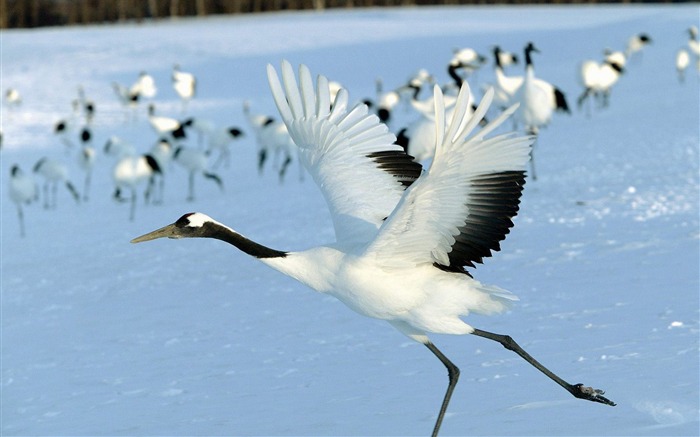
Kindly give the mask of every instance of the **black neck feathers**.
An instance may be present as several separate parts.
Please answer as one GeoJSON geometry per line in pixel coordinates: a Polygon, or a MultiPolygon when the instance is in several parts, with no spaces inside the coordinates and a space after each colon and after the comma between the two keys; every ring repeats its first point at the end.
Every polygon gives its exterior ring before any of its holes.
{"type": "Polygon", "coordinates": [[[217,239],[229,243],[245,253],[256,258],[266,258],[285,257],[288,253],[281,251],[275,250],[257,243],[239,234],[232,230],[217,223],[210,222],[206,222],[201,228],[198,236],[217,239]]]}
{"type": "Polygon", "coordinates": [[[501,51],[499,46],[495,46],[493,49],[494,59],[495,64],[497,68],[502,69],[502,63],[501,65],[500,55],[501,51]]]}
{"type": "Polygon", "coordinates": [[[463,83],[464,79],[457,73],[457,70],[461,65],[458,63],[454,64],[450,64],[448,67],[448,73],[450,77],[454,80],[457,86],[457,87],[461,87],[463,83]]]}

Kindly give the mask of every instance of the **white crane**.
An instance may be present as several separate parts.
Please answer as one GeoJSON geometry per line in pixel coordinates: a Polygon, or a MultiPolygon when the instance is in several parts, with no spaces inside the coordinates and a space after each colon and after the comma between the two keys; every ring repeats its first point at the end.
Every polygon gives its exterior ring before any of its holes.
{"type": "MultiPolygon", "coordinates": [[[[513,102],[518,103],[520,105],[514,116],[520,126],[522,126],[528,134],[534,135],[538,135],[540,129],[549,124],[554,110],[551,104],[551,96],[546,89],[539,85],[536,79],[532,59],[532,52],[540,52],[531,42],[526,45],[524,50],[525,60],[525,74],[523,82],[516,92],[513,97],[513,102]]],[[[530,163],[533,179],[536,179],[533,151],[531,148],[530,155],[530,163]]]]}
{"type": "Polygon", "coordinates": [[[154,78],[150,74],[145,71],[141,71],[138,77],[134,83],[130,86],[128,90],[128,94],[132,96],[136,95],[140,98],[152,99],[156,96],[158,90],[154,78]]]}
{"type": "Polygon", "coordinates": [[[683,83],[685,80],[685,72],[688,67],[690,63],[690,56],[688,50],[684,48],[680,48],[676,53],[676,57],[675,64],[679,82],[683,83]]]}
{"type": "MultiPolygon", "coordinates": [[[[291,164],[293,155],[297,153],[297,149],[292,139],[289,134],[287,127],[284,123],[272,117],[261,114],[253,114],[250,110],[250,103],[247,101],[243,101],[243,111],[247,119],[250,126],[255,134],[256,142],[258,146],[258,173],[262,174],[265,164],[272,154],[273,163],[278,169],[278,176],[280,183],[284,181],[287,168],[291,164]],[[281,156],[282,163],[277,163],[281,156]]],[[[302,180],[304,173],[303,166],[300,161],[300,180],[302,180]]]]}
{"type": "Polygon", "coordinates": [[[493,84],[494,92],[494,103],[503,109],[511,105],[513,96],[517,90],[522,84],[523,80],[523,76],[507,76],[504,71],[504,67],[509,64],[503,64],[503,59],[510,59],[512,62],[513,56],[509,52],[508,55],[504,55],[500,47],[501,46],[495,45],[492,50],[494,58],[494,66],[495,80],[493,84]]]}
{"type": "Polygon", "coordinates": [[[633,35],[628,39],[625,51],[625,55],[627,59],[641,55],[643,49],[648,45],[652,43],[651,37],[646,33],[641,33],[633,35]]]}
{"type": "Polygon", "coordinates": [[[191,73],[182,71],[179,64],[175,64],[171,75],[173,88],[181,99],[183,105],[182,108],[183,112],[184,112],[189,102],[195,95],[197,82],[195,76],[191,73]]]}
{"type": "MultiPolygon", "coordinates": [[[[470,75],[480,69],[486,62],[487,58],[472,48],[462,48],[453,50],[453,56],[449,63],[450,66],[454,66],[463,71],[468,75],[470,75]]],[[[450,75],[454,78],[451,71],[450,75]]]]}
{"type": "Polygon", "coordinates": [[[68,177],[68,169],[66,165],[61,162],[51,158],[43,157],[34,165],[33,172],[43,177],[44,181],[43,187],[44,203],[44,208],[49,209],[54,209],[57,205],[57,194],[58,186],[61,182],[66,188],[77,203],[79,204],[80,196],[68,177]]]}
{"type": "Polygon", "coordinates": [[[118,158],[112,170],[112,176],[115,187],[113,198],[119,202],[126,202],[127,200],[122,195],[122,191],[126,189],[130,191],[130,212],[129,217],[130,221],[134,221],[137,198],[136,190],[139,186],[145,183],[146,187],[144,194],[144,198],[147,203],[151,201],[151,196],[156,177],[162,176],[162,170],[157,160],[150,154],[137,155],[132,145],[113,135],[106,143],[104,147],[105,154],[118,158]]]}
{"type": "Polygon", "coordinates": [[[592,96],[597,99],[602,107],[607,107],[609,104],[609,99],[612,88],[617,82],[625,70],[626,56],[620,51],[616,51],[606,50],[603,62],[599,63],[593,60],[588,60],[583,62],[580,67],[580,80],[584,88],[584,90],[577,100],[579,110],[588,98],[592,96]]]}
{"type": "Polygon", "coordinates": [[[166,137],[175,141],[181,140],[187,137],[184,124],[180,121],[174,118],[165,116],[156,115],[155,104],[149,104],[148,109],[148,117],[149,123],[154,132],[160,137],[166,137]]]}
{"type": "Polygon", "coordinates": [[[230,148],[230,144],[245,135],[241,128],[234,126],[223,127],[212,121],[198,117],[190,117],[182,122],[186,129],[193,129],[197,132],[199,148],[203,148],[206,139],[206,153],[211,154],[216,151],[217,156],[216,160],[211,168],[216,168],[223,163],[227,167],[229,166],[231,153],[230,148]]]}
{"type": "Polygon", "coordinates": [[[138,92],[131,90],[127,87],[116,82],[112,82],[112,87],[119,102],[125,109],[125,121],[129,121],[133,117],[135,118],[139,100],[141,99],[141,96],[138,92]]]}
{"type": "Polygon", "coordinates": [[[424,173],[394,142],[394,137],[362,103],[348,110],[348,93],[342,89],[331,107],[327,79],[319,75],[315,88],[309,70],[302,64],[298,86],[291,65],[285,61],[282,65],[282,84],[273,66],[268,66],[268,77],[275,101],[284,121],[301,152],[302,159],[321,190],[331,211],[337,242],[297,252],[275,250],[255,242],[201,213],[186,214],[174,223],[134,239],[135,243],[161,238],[215,238],[226,242],[317,291],[334,296],[360,314],[386,321],[408,337],[426,346],[447,367],[449,382],[433,431],[437,435],[459,376],[459,369],[429,340],[429,334],[471,334],[498,342],[518,354],[576,397],[612,405],[600,390],[566,382],[537,362],[509,337],[473,328],[460,318],[472,312],[490,314],[504,311],[515,297],[501,288],[480,283],[465,270],[497,250],[512,226],[512,218],[518,210],[532,138],[506,134],[485,138],[512,113],[513,107],[479,131],[473,132],[491,103],[492,93],[487,93],[473,118],[467,117],[469,90],[465,83],[458,100],[453,118],[446,122],[441,90],[435,86],[436,154],[429,171],[424,173]]]}
{"type": "Polygon", "coordinates": [[[176,148],[173,153],[173,160],[182,166],[188,173],[188,194],[186,198],[187,201],[193,201],[195,197],[194,194],[194,182],[196,174],[200,174],[206,179],[214,181],[223,192],[223,181],[218,175],[208,170],[208,155],[203,151],[181,145],[176,148]]]}
{"type": "Polygon", "coordinates": [[[150,149],[148,154],[155,159],[160,170],[152,176],[149,183],[150,185],[148,193],[153,197],[146,200],[151,200],[154,204],[161,204],[164,200],[164,188],[165,176],[172,167],[173,153],[173,147],[169,141],[165,138],[160,138],[150,149]],[[157,180],[158,187],[157,191],[152,192],[150,190],[155,188],[156,178],[157,180]]]}
{"type": "Polygon", "coordinates": [[[245,134],[241,128],[234,126],[222,128],[218,127],[210,133],[207,151],[208,155],[215,151],[218,153],[217,157],[212,166],[212,168],[217,168],[222,164],[227,168],[229,167],[231,154],[231,144],[245,136],[245,134]]]}
{"type": "Polygon", "coordinates": [[[20,236],[25,237],[25,225],[24,220],[23,205],[28,204],[37,199],[38,193],[36,183],[32,176],[23,172],[19,166],[15,164],[11,167],[10,174],[10,179],[9,194],[12,201],[16,204],[20,228],[20,236]]]}
{"type": "MultiPolygon", "coordinates": [[[[495,61],[495,73],[496,79],[493,85],[495,92],[494,101],[503,108],[507,107],[515,103],[514,96],[524,81],[524,76],[509,76],[505,74],[503,68],[505,65],[498,62],[505,57],[499,47],[495,46],[493,50],[495,61]]],[[[534,86],[541,89],[548,97],[548,101],[553,111],[559,112],[570,113],[570,111],[566,97],[563,91],[558,87],[538,77],[534,77],[532,81],[534,86]]]]}

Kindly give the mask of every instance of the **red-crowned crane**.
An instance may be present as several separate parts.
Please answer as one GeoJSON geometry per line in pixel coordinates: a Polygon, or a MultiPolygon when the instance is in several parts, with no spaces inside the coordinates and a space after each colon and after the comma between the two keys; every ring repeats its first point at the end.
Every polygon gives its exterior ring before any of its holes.
{"type": "Polygon", "coordinates": [[[487,92],[473,117],[468,117],[469,89],[465,82],[460,92],[453,117],[446,121],[442,92],[435,86],[436,154],[427,172],[394,143],[395,138],[364,103],[348,109],[348,93],[342,89],[331,105],[327,79],[319,75],[315,87],[310,71],[303,64],[299,70],[299,85],[291,65],[285,61],[282,65],[282,81],[273,66],[268,66],[268,77],[275,102],[308,170],[321,190],[329,207],[336,234],[336,242],[306,250],[289,252],[273,249],[253,241],[202,213],[187,213],[174,223],[134,239],[135,243],[161,238],[212,238],[221,240],[315,290],[335,297],[360,314],[386,321],[408,337],[426,346],[447,368],[449,381],[433,431],[437,435],[459,376],[459,369],[429,339],[431,333],[464,335],[469,334],[495,341],[516,353],[576,397],[613,406],[600,390],[564,381],[535,360],[510,337],[474,328],[461,319],[471,313],[493,314],[504,311],[516,297],[506,290],[479,282],[466,270],[500,248],[499,244],[513,226],[512,217],[517,214],[533,137],[508,133],[485,138],[513,112],[511,108],[481,129],[475,131],[491,103],[493,92],[487,92]]]}

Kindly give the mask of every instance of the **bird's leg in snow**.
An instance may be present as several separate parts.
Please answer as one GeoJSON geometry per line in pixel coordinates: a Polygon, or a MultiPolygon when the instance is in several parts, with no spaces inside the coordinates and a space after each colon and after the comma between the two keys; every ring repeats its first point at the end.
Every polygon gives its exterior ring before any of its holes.
{"type": "Polygon", "coordinates": [[[25,236],[24,215],[23,210],[20,203],[18,203],[17,206],[18,215],[20,227],[20,236],[23,237],[25,236]]]}
{"type": "Polygon", "coordinates": [[[432,434],[433,437],[437,436],[451,397],[459,378],[460,372],[457,366],[452,363],[433,343],[429,342],[424,345],[444,364],[448,371],[449,384],[442,403],[439,414],[434,427],[432,434]]]}
{"type": "Polygon", "coordinates": [[[187,195],[186,201],[193,201],[194,199],[194,180],[195,174],[192,170],[189,174],[188,193],[188,197],[187,195]]]}
{"type": "MultiPolygon", "coordinates": [[[[537,179],[534,160],[534,150],[537,140],[535,140],[535,141],[532,145],[530,151],[530,165],[531,169],[532,179],[536,181],[537,179]]],[[[535,131],[534,133],[530,133],[531,135],[535,135],[536,137],[537,133],[535,131]]]]}
{"type": "Polygon", "coordinates": [[[135,214],[136,200],[136,192],[134,188],[132,186],[131,191],[131,192],[130,213],[129,220],[133,222],[134,220],[135,214]]]}
{"type": "Polygon", "coordinates": [[[287,155],[284,160],[280,168],[279,173],[279,183],[283,183],[287,168],[291,162],[291,156],[287,155]]]}
{"type": "Polygon", "coordinates": [[[515,342],[510,336],[497,334],[477,329],[471,334],[498,342],[506,348],[514,352],[559,385],[568,391],[575,397],[601,403],[612,406],[617,404],[603,396],[605,391],[584,386],[583,384],[569,384],[541,364],[530,355],[515,342]]]}

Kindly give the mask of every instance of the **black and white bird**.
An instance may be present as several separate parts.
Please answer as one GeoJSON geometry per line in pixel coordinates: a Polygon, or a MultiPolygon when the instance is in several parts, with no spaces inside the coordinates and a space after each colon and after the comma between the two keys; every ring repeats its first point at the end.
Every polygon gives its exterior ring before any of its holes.
{"type": "Polygon", "coordinates": [[[31,174],[24,173],[19,166],[16,164],[11,167],[10,174],[9,194],[11,199],[15,204],[17,208],[21,237],[25,237],[25,226],[23,206],[28,204],[36,200],[38,196],[37,184],[31,174]]]}
{"type": "Polygon", "coordinates": [[[494,59],[494,68],[495,80],[491,85],[494,89],[494,102],[501,110],[513,104],[512,100],[515,93],[522,84],[523,80],[523,76],[509,76],[505,74],[504,67],[513,63],[514,56],[508,52],[503,52],[500,47],[497,45],[492,48],[492,52],[494,59]]]}
{"type": "Polygon", "coordinates": [[[461,70],[468,76],[479,70],[487,61],[487,57],[479,53],[475,49],[467,47],[469,48],[453,49],[453,55],[448,65],[456,67],[454,74],[459,70],[461,70]]]}
{"type": "Polygon", "coordinates": [[[206,153],[208,156],[217,155],[211,167],[215,169],[222,165],[227,168],[230,166],[231,158],[231,145],[246,136],[242,128],[235,126],[231,126],[225,127],[217,126],[209,132],[206,153]]]}
{"type": "MultiPolygon", "coordinates": [[[[504,74],[503,64],[499,65],[498,61],[494,62],[496,79],[493,85],[495,92],[495,102],[502,107],[507,107],[517,102],[514,96],[521,87],[525,79],[525,76],[512,76],[504,74]]],[[[547,97],[550,106],[554,112],[571,113],[565,93],[560,88],[541,78],[534,76],[531,82],[533,86],[539,88],[547,97]]],[[[500,59],[502,58],[500,49],[497,45],[494,49],[494,57],[500,59]]],[[[525,47],[525,51],[537,52],[537,50],[531,42],[525,47]]],[[[527,63],[524,69],[528,70],[527,63]]],[[[516,116],[514,121],[519,121],[516,116]]],[[[530,61],[532,66],[532,60],[530,56],[530,61]]]]}
{"type": "Polygon", "coordinates": [[[602,62],[591,60],[584,61],[581,65],[579,78],[584,90],[577,100],[577,104],[580,110],[586,100],[590,98],[596,99],[601,107],[607,107],[609,104],[609,100],[612,88],[618,81],[621,76],[625,71],[626,57],[624,53],[620,51],[616,51],[606,50],[604,58],[602,62]]]}
{"type": "MultiPolygon", "coordinates": [[[[554,92],[555,88],[547,82],[536,77],[531,53],[539,53],[538,49],[530,41],[524,49],[525,65],[525,75],[522,83],[514,95],[512,101],[520,105],[514,116],[515,121],[530,135],[539,135],[540,129],[548,125],[557,106],[552,102],[560,99],[554,96],[560,95],[563,99],[563,94],[554,92]]],[[[531,157],[530,162],[532,180],[536,179],[533,150],[534,146],[530,153],[531,157]]],[[[568,107],[564,99],[564,106],[568,107]]]]}
{"type": "Polygon", "coordinates": [[[138,104],[141,99],[141,94],[127,87],[116,82],[112,82],[112,88],[119,102],[125,110],[125,121],[129,121],[135,119],[138,104]]]}
{"type": "Polygon", "coordinates": [[[144,199],[146,203],[151,202],[157,178],[162,177],[162,170],[157,160],[150,154],[137,155],[133,146],[113,135],[106,143],[104,148],[105,154],[116,157],[116,161],[112,171],[112,177],[115,187],[113,198],[119,202],[130,202],[129,220],[134,221],[137,200],[137,190],[145,184],[144,199]],[[123,196],[125,189],[131,193],[128,199],[123,196]]]}
{"type": "Polygon", "coordinates": [[[223,182],[220,176],[209,170],[208,159],[208,154],[201,150],[181,145],[173,151],[173,160],[184,168],[188,173],[188,193],[186,199],[188,201],[192,201],[195,199],[194,190],[194,183],[196,175],[200,174],[206,179],[214,181],[223,192],[223,182]]]}
{"type": "Polygon", "coordinates": [[[377,115],[382,122],[388,125],[393,121],[392,115],[397,107],[401,102],[410,102],[418,99],[422,90],[426,85],[435,83],[435,78],[425,69],[420,69],[413,74],[402,84],[396,88],[388,91],[384,91],[384,84],[381,78],[376,79],[375,86],[377,96],[375,105],[369,100],[364,101],[377,115]]]}
{"type": "Polygon", "coordinates": [[[628,59],[641,56],[643,49],[648,45],[652,43],[651,37],[646,33],[641,33],[633,35],[628,39],[625,51],[625,57],[628,59]]]}
{"type": "Polygon", "coordinates": [[[435,88],[436,154],[429,170],[425,172],[394,143],[395,138],[362,103],[349,110],[347,91],[341,90],[334,102],[330,100],[327,78],[319,76],[315,86],[310,72],[303,64],[299,70],[299,86],[290,63],[282,62],[282,82],[273,67],[268,65],[268,77],[275,102],[308,170],[313,176],[328,204],[336,234],[336,242],[306,250],[289,252],[273,249],[253,241],[202,213],[185,214],[174,223],[132,240],[136,243],[161,238],[212,238],[221,240],[317,291],[337,298],[359,314],[386,321],[406,336],[427,347],[448,370],[449,382],[433,431],[437,435],[459,376],[459,369],[430,341],[429,334],[469,334],[495,341],[518,354],[576,397],[614,406],[600,390],[566,382],[537,362],[509,337],[474,328],[461,318],[471,313],[493,314],[504,311],[516,297],[506,290],[476,281],[466,269],[500,249],[500,243],[513,225],[512,219],[518,211],[532,137],[504,134],[486,138],[513,112],[512,108],[480,130],[474,132],[491,102],[492,94],[487,92],[473,118],[466,117],[469,106],[469,87],[464,84],[452,120],[446,120],[440,88],[435,88]]]}
{"type": "Polygon", "coordinates": [[[57,160],[47,157],[43,157],[34,164],[33,172],[43,178],[44,182],[43,184],[44,208],[49,209],[55,209],[57,205],[57,193],[59,185],[64,185],[68,191],[78,204],[80,200],[80,196],[68,176],[68,167],[63,163],[57,160]]]}
{"type": "Polygon", "coordinates": [[[532,53],[537,53],[540,51],[530,42],[525,48],[524,52],[525,56],[525,74],[522,84],[516,91],[512,100],[520,105],[514,116],[525,129],[528,134],[537,135],[541,127],[546,126],[550,122],[553,112],[553,108],[550,102],[550,98],[546,89],[538,84],[535,74],[534,64],[532,58],[532,53]]]}
{"type": "Polygon", "coordinates": [[[138,77],[132,85],[128,88],[128,94],[132,96],[137,96],[141,99],[153,99],[157,95],[158,89],[155,82],[154,78],[150,74],[145,71],[141,71],[138,77]]]}
{"type": "MultiPolygon", "coordinates": [[[[258,160],[257,165],[259,174],[263,174],[266,163],[271,161],[273,165],[277,170],[279,182],[283,182],[288,168],[297,152],[297,148],[289,134],[287,126],[282,122],[268,115],[251,113],[249,101],[243,101],[243,111],[247,119],[249,126],[253,130],[258,148],[258,160]]],[[[304,171],[300,162],[300,181],[304,176],[304,171]]]]}
{"type": "Polygon", "coordinates": [[[186,138],[186,132],[184,124],[179,120],[171,117],[156,115],[155,105],[151,103],[148,107],[148,119],[151,127],[158,137],[166,137],[174,141],[178,141],[186,138]]]}
{"type": "Polygon", "coordinates": [[[171,78],[173,87],[180,98],[182,102],[182,109],[185,111],[189,102],[194,98],[196,93],[197,83],[195,76],[191,73],[182,71],[178,63],[173,66],[171,78]]]}

